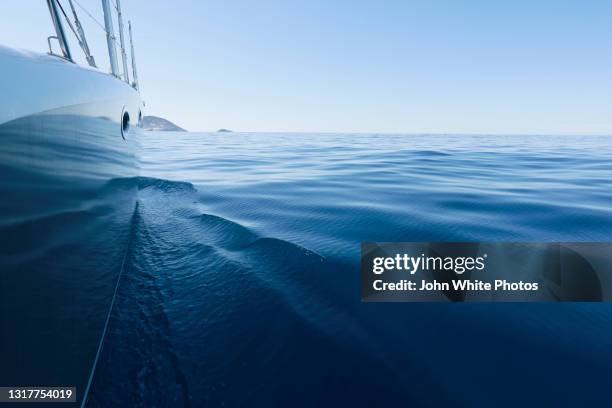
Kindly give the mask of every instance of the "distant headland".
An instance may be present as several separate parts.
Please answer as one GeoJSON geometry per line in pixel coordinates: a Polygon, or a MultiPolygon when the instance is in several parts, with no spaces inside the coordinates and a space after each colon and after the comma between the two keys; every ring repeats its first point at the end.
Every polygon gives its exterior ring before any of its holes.
{"type": "Polygon", "coordinates": [[[153,131],[180,131],[185,132],[186,130],[178,126],[166,119],[160,117],[154,116],[143,116],[143,126],[144,130],[153,131]]]}

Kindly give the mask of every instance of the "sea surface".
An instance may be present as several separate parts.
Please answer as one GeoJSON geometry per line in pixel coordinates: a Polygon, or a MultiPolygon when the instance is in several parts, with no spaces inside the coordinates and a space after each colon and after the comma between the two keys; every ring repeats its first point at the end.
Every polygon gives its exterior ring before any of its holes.
{"type": "Polygon", "coordinates": [[[612,137],[444,135],[181,133],[147,132],[143,135],[138,197],[123,273],[91,390],[89,406],[154,407],[200,407],[437,406],[564,406],[609,405],[612,364],[612,305],[577,303],[553,304],[464,304],[364,303],[360,302],[359,257],[361,241],[485,241],[489,242],[552,241],[612,241],[612,137]]]}

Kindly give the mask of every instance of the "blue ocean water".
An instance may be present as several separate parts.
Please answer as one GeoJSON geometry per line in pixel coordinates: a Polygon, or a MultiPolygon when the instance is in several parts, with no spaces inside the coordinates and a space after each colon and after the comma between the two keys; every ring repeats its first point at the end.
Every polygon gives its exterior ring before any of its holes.
{"type": "Polygon", "coordinates": [[[136,127],[128,139],[121,138],[120,124],[103,116],[94,116],[90,113],[121,112],[123,100],[104,103],[78,104],[23,117],[0,124],[0,383],[4,386],[31,386],[35,384],[50,386],[75,386],[78,403],[82,400],[90,377],[118,276],[130,237],[130,228],[137,196],[138,166],[138,131],[136,127]]]}
{"type": "Polygon", "coordinates": [[[612,141],[611,137],[333,134],[147,133],[143,136],[138,198],[125,267],[91,391],[89,406],[437,406],[568,406],[608,403],[609,374],[612,367],[612,307],[607,304],[377,304],[360,302],[359,251],[361,241],[612,241],[612,141]]]}

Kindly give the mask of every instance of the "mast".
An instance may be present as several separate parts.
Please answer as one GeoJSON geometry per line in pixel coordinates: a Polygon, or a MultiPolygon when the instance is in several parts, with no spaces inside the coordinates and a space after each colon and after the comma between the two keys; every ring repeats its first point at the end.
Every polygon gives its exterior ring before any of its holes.
{"type": "Polygon", "coordinates": [[[116,0],[116,5],[118,16],[119,34],[122,60],[123,68],[123,76],[125,81],[129,84],[130,80],[129,79],[129,75],[127,65],[127,60],[125,48],[124,33],[124,28],[123,24],[121,8],[120,4],[120,0],[116,0]]]}
{"type": "MultiPolygon", "coordinates": [[[[47,2],[50,12],[53,24],[56,32],[57,38],[61,48],[64,58],[72,61],[72,57],[60,17],[58,8],[56,0],[47,0],[47,2]]],[[[49,39],[53,37],[49,37],[49,39]]]]}
{"type": "Polygon", "coordinates": [[[113,30],[113,26],[112,17],[109,0],[102,0],[102,4],[103,8],[104,16],[105,29],[107,38],[107,43],[111,67],[111,71],[114,76],[119,77],[119,72],[117,64],[117,58],[115,44],[115,38],[113,30]]]}
{"type": "Polygon", "coordinates": [[[137,90],[139,89],[137,72],[135,54],[134,50],[134,46],[132,32],[131,21],[128,21],[128,28],[130,41],[131,51],[131,59],[133,75],[133,87],[137,90]]]}

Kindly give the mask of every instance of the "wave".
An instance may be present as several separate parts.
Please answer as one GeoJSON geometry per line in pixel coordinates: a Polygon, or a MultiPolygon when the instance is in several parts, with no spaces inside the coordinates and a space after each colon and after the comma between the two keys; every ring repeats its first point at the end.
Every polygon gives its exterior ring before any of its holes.
{"type": "MultiPolygon", "coordinates": [[[[405,401],[416,397],[402,395],[396,390],[406,379],[402,376],[395,382],[399,369],[378,341],[374,341],[353,312],[345,307],[350,301],[342,287],[346,267],[330,261],[313,251],[286,240],[263,236],[239,223],[220,216],[203,212],[198,190],[190,183],[144,178],[139,180],[139,195],[134,232],[126,263],[126,267],[90,397],[90,406],[104,406],[111,402],[122,405],[149,406],[154,405],[189,406],[229,404],[242,405],[254,402],[277,405],[273,398],[285,400],[290,394],[276,376],[281,375],[298,384],[308,372],[311,388],[319,381],[326,381],[332,386],[340,386],[343,380],[332,372],[320,373],[317,355],[326,356],[326,363],[346,368],[359,363],[353,358],[358,353],[376,373],[364,373],[356,377],[389,395],[388,400],[405,401]],[[231,391],[254,378],[267,382],[267,386],[240,396],[231,391]],[[280,374],[279,370],[285,370],[288,359],[300,367],[300,372],[280,374]],[[295,352],[302,344],[309,349],[301,356],[295,352]]],[[[307,405],[320,402],[321,395],[304,393],[302,397],[307,405]]]]}
{"type": "Polygon", "coordinates": [[[608,329],[612,316],[606,305],[489,305],[368,304],[359,302],[359,241],[509,241],[610,240],[610,180],[603,175],[609,168],[610,141],[602,138],[554,138],[384,135],[233,135],[229,143],[227,136],[188,134],[169,142],[166,135],[150,134],[144,153],[143,177],[138,179],[139,193],[138,222],[130,248],[126,271],[92,392],[98,405],[155,406],[277,406],[478,405],[500,405],[499,395],[507,395],[501,405],[519,405],[524,394],[546,397],[548,389],[561,390],[559,399],[577,404],[604,389],[612,339],[608,329]],[[583,372],[582,378],[560,375],[567,369],[583,372]],[[510,382],[523,390],[521,394],[506,394],[510,382]],[[161,147],[170,142],[172,157],[161,147]]]}

